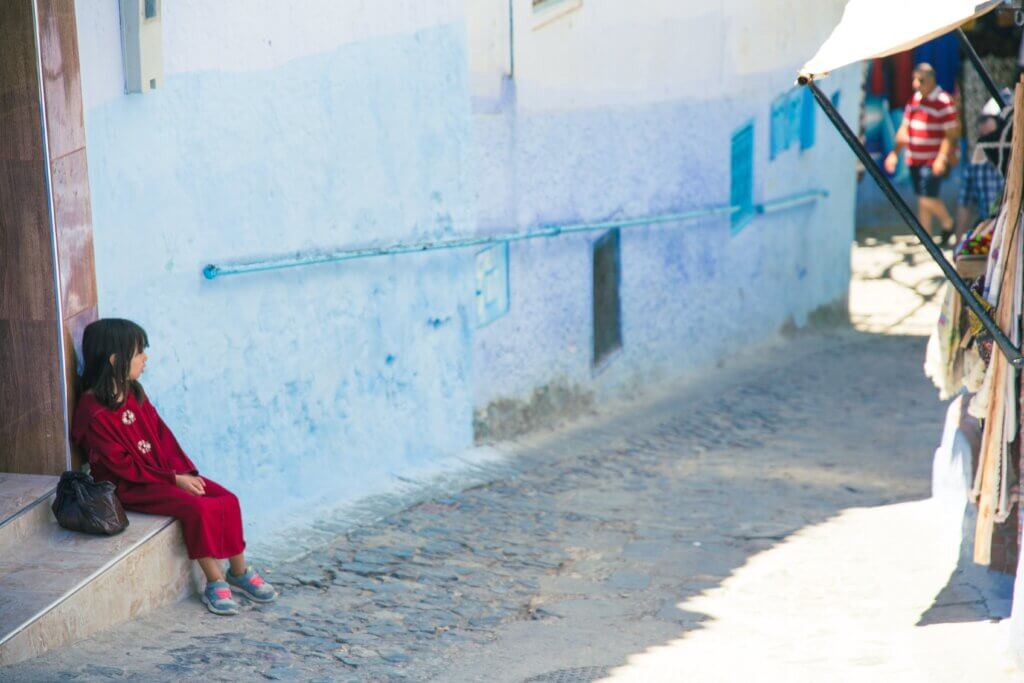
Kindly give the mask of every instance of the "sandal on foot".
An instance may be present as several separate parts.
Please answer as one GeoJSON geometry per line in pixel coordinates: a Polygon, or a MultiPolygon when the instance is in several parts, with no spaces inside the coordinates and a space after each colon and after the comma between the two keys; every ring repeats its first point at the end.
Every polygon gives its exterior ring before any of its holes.
{"type": "Polygon", "coordinates": [[[219,615],[234,615],[238,613],[239,609],[238,603],[233,599],[231,589],[228,583],[221,581],[214,581],[207,583],[202,596],[202,600],[210,612],[219,615]]]}
{"type": "Polygon", "coordinates": [[[229,569],[226,575],[226,579],[232,590],[240,593],[251,600],[261,603],[271,602],[279,596],[272,585],[266,582],[250,565],[241,576],[235,577],[229,569]]]}

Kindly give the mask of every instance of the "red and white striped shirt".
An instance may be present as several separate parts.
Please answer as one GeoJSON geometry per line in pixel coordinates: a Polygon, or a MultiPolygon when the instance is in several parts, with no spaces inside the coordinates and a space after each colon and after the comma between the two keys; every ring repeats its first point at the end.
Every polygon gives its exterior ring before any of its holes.
{"type": "Polygon", "coordinates": [[[906,160],[909,166],[930,165],[938,156],[941,144],[948,131],[958,126],[956,107],[951,97],[938,86],[924,99],[918,91],[904,109],[904,120],[908,125],[908,140],[906,160]]]}

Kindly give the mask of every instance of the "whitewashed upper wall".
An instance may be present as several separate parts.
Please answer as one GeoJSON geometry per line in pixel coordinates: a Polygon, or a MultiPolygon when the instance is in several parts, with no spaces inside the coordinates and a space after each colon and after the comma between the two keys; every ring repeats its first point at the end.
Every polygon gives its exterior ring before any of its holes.
{"type": "MultiPolygon", "coordinates": [[[[718,99],[736,92],[748,77],[802,64],[817,48],[841,16],[845,0],[795,1],[791,0],[700,2],[680,2],[676,0],[633,0],[624,3],[607,0],[582,0],[578,9],[540,25],[529,0],[512,0],[515,66],[519,105],[526,109],[563,109],[646,103],[683,99],[718,99]]],[[[509,68],[509,0],[465,0],[470,54],[471,81],[475,97],[495,97],[509,68]]]]}
{"type": "MultiPolygon", "coordinates": [[[[379,37],[408,35],[427,28],[462,21],[463,7],[459,0],[304,0],[301,4],[276,0],[247,0],[241,3],[218,0],[168,0],[162,4],[162,33],[165,74],[207,71],[259,71],[282,65],[301,57],[329,52],[341,46],[379,37]]],[[[118,0],[80,0],[77,9],[81,52],[88,58],[91,68],[82,70],[85,110],[124,94],[123,72],[120,41],[118,0]]]]}

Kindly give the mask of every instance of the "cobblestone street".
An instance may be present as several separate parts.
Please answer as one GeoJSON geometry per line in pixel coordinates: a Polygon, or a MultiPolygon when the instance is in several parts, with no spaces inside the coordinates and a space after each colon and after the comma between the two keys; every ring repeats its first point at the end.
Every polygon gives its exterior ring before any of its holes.
{"type": "MultiPolygon", "coordinates": [[[[329,548],[301,561],[269,567],[266,575],[282,589],[282,599],[270,606],[245,605],[237,618],[217,618],[192,599],[73,646],[0,672],[9,681],[91,680],[554,681],[629,680],[641,681],[820,680],[1016,680],[1003,648],[1003,626],[989,621],[1001,608],[980,597],[951,611],[937,599],[957,564],[959,521],[948,521],[929,501],[931,455],[940,437],[944,409],[922,373],[925,338],[899,334],[900,315],[892,315],[883,334],[847,328],[810,332],[713,369],[670,395],[521,443],[501,479],[453,495],[424,502],[338,537],[329,548]]],[[[854,281],[855,320],[866,329],[862,291],[854,281]]],[[[885,253],[861,253],[856,258],[883,264],[885,253]]],[[[922,281],[935,275],[924,267],[910,274],[922,281]]]]}

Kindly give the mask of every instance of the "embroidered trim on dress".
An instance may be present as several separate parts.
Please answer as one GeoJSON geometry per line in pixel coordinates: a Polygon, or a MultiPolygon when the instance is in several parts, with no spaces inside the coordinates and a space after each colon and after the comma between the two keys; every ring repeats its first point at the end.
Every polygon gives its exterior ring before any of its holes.
{"type": "Polygon", "coordinates": [[[136,419],[135,414],[130,409],[126,409],[122,415],[121,419],[122,423],[126,425],[130,425],[134,423],[136,419]]]}
{"type": "Polygon", "coordinates": [[[149,452],[152,448],[150,442],[143,440],[139,440],[137,444],[138,450],[144,454],[149,452]]]}

